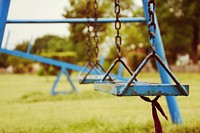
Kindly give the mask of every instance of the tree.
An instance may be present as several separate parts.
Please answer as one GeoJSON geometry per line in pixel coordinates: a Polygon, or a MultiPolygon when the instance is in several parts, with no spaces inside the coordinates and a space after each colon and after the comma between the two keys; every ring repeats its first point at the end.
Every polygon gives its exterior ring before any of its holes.
{"type": "Polygon", "coordinates": [[[185,23],[186,24],[184,25],[189,24],[192,29],[192,39],[191,43],[192,47],[192,59],[194,64],[197,64],[198,62],[198,46],[200,42],[199,38],[200,34],[199,35],[200,31],[200,11],[199,13],[200,2],[196,0],[185,0],[181,2],[182,6],[182,10],[184,15],[184,17],[182,17],[182,18],[185,23]]]}
{"type": "MultiPolygon", "coordinates": [[[[192,0],[193,1],[185,0],[168,0],[166,1],[157,1],[157,14],[161,32],[169,64],[175,63],[178,54],[184,54],[189,53],[192,57],[193,62],[197,64],[198,58],[198,54],[197,49],[199,42],[199,24],[200,20],[198,9],[200,1],[192,0]]],[[[137,23],[136,24],[130,23],[123,23],[120,32],[122,39],[122,47],[125,47],[124,57],[128,53],[126,48],[129,48],[130,45],[135,45],[136,49],[142,42],[145,53],[150,51],[147,50],[149,46],[147,31],[147,28],[145,24],[137,23]]],[[[82,57],[77,60],[80,61],[86,60],[86,50],[83,51],[82,49],[88,49],[86,44],[87,40],[86,31],[86,24],[76,24],[70,24],[70,33],[69,39],[74,45],[74,50],[82,57]]],[[[106,42],[112,43],[111,47],[113,47],[110,51],[108,55],[107,59],[112,60],[110,59],[116,57],[113,52],[116,48],[114,43],[114,39],[116,35],[116,32],[114,28],[114,24],[99,24],[99,45],[106,42]],[[110,39],[104,39],[108,37],[110,39]]],[[[86,1],[74,0],[70,0],[71,8],[66,8],[65,11],[64,17],[69,18],[73,17],[76,18],[82,18],[87,16],[86,5],[86,1]]],[[[120,2],[121,10],[120,17],[130,17],[141,16],[143,15],[142,8],[138,8],[133,2],[133,0],[125,0],[120,2]]],[[[99,1],[98,9],[99,17],[115,17],[114,10],[114,2],[110,1],[99,1]]],[[[91,18],[93,15],[93,7],[91,7],[91,11],[89,15],[91,18]]]]}
{"type": "Polygon", "coordinates": [[[178,54],[190,53],[190,54],[194,64],[198,63],[198,53],[197,48],[200,42],[199,41],[199,35],[200,29],[199,31],[200,21],[200,14],[198,9],[200,6],[200,2],[195,0],[168,0],[164,2],[162,1],[157,1],[157,14],[160,25],[161,33],[162,34],[164,43],[166,47],[167,52],[166,52],[168,56],[173,60],[169,61],[172,62],[176,60],[177,53],[178,54]]]}
{"type": "MultiPolygon", "coordinates": [[[[5,67],[5,68],[9,66],[10,65],[14,68],[14,72],[17,73],[22,73],[26,72],[31,71],[31,66],[30,64],[34,62],[32,61],[27,59],[21,58],[14,56],[2,53],[0,53],[1,54],[0,57],[0,67],[5,67]]],[[[23,52],[27,52],[29,42],[28,41],[24,41],[22,42],[17,44],[15,48],[13,49],[15,50],[23,52]]]]}
{"type": "MultiPolygon", "coordinates": [[[[73,51],[75,51],[78,55],[77,61],[86,61],[87,57],[87,39],[88,41],[86,30],[86,24],[75,23],[71,23],[69,29],[70,33],[71,33],[68,39],[69,40],[70,40],[73,45],[73,51]]],[[[93,4],[91,0],[90,6],[90,10],[89,14],[87,14],[86,5],[86,1],[75,0],[71,0],[70,3],[70,7],[72,8],[67,8],[65,9],[65,13],[63,16],[66,18],[85,18],[88,16],[92,18],[94,15],[93,8],[93,4]]],[[[103,38],[101,33],[104,32],[105,34],[105,30],[107,25],[103,24],[98,24],[98,36],[99,36],[98,40],[99,44],[103,42],[105,38],[103,38]]],[[[106,6],[108,2],[106,1],[104,2],[99,2],[98,11],[98,17],[103,17],[103,16],[107,10],[105,10],[102,8],[100,7],[108,7],[106,6]]],[[[92,49],[94,46],[93,36],[91,36],[91,39],[92,49]]],[[[93,23],[90,23],[90,31],[93,32],[91,29],[92,29],[93,25],[93,23]]],[[[92,52],[92,57],[90,58],[94,58],[94,52],[92,52]]],[[[93,49],[91,50],[94,51],[93,49]]]]}
{"type": "MultiPolygon", "coordinates": [[[[74,51],[76,51],[80,57],[81,58],[77,60],[79,61],[86,61],[87,55],[86,50],[87,52],[87,36],[85,30],[86,32],[86,24],[72,23],[74,24],[70,24],[69,30],[71,34],[70,33],[69,39],[74,45],[74,51]]],[[[122,28],[120,31],[120,33],[122,37],[122,45],[126,47],[130,45],[135,44],[136,46],[141,42],[143,42],[147,47],[147,35],[145,39],[143,36],[144,30],[139,23],[135,24],[125,23],[127,24],[122,24],[122,28]]],[[[88,15],[92,18],[94,15],[93,3],[91,3],[91,8],[90,6],[91,13],[87,14],[86,5],[86,1],[75,0],[71,0],[70,3],[70,7],[72,8],[67,8],[65,9],[65,13],[63,16],[66,18],[86,18],[87,16],[88,15]]],[[[114,26],[114,24],[107,24],[103,23],[105,24],[99,24],[99,29],[98,33],[99,37],[99,43],[100,45],[107,42],[111,47],[115,47],[114,40],[115,40],[116,32],[114,26]],[[112,43],[111,45],[109,44],[112,43]]],[[[142,13],[141,9],[137,10],[138,9],[133,2],[133,0],[125,0],[120,2],[121,10],[120,17],[130,17],[139,15],[140,17],[142,13]]],[[[106,18],[115,17],[114,10],[114,2],[112,1],[101,1],[99,0],[98,3],[99,4],[98,9],[98,17],[104,17],[106,18]]],[[[108,53],[108,58],[113,57],[113,50],[112,49],[109,55],[108,53]]],[[[92,37],[92,42],[94,46],[93,37],[92,35],[92,37]]],[[[93,26],[93,24],[90,25],[93,26]]],[[[93,2],[92,0],[90,1],[93,2]]],[[[146,36],[146,31],[145,34],[146,36]]]]}
{"type": "Polygon", "coordinates": [[[66,38],[58,37],[60,36],[50,35],[44,35],[44,36],[37,38],[34,43],[31,50],[32,53],[40,55],[41,53],[46,52],[44,53],[49,52],[59,52],[68,51],[66,50],[70,51],[72,48],[72,47],[71,43],[68,42],[66,38]]]}
{"type": "MultiPolygon", "coordinates": [[[[40,56],[45,56],[43,57],[51,58],[57,60],[64,61],[62,62],[76,63],[76,59],[77,55],[74,51],[72,51],[74,47],[71,42],[64,38],[58,36],[52,35],[45,35],[42,37],[40,37],[36,39],[32,48],[32,50],[31,52],[40,56]]],[[[60,68],[53,66],[48,65],[46,64],[42,64],[43,69],[41,70],[40,74],[53,74],[53,75],[57,74],[60,70],[60,68]]]]}
{"type": "Polygon", "coordinates": [[[8,55],[3,53],[0,53],[0,68],[3,67],[1,68],[5,68],[9,66],[8,62],[7,61],[8,55]]]}
{"type": "Polygon", "coordinates": [[[15,48],[14,50],[22,51],[23,52],[27,52],[29,43],[29,41],[23,41],[22,43],[18,43],[15,48]]]}
{"type": "MultiPolygon", "coordinates": [[[[37,38],[33,45],[31,50],[31,54],[35,54],[40,56],[44,56],[48,58],[53,58],[51,59],[59,60],[65,62],[76,63],[76,53],[72,51],[70,51],[72,48],[73,47],[71,43],[68,43],[67,39],[58,36],[52,35],[45,35],[42,37],[37,38]]],[[[32,65],[33,61],[27,59],[21,58],[15,56],[7,55],[7,56],[3,54],[1,57],[5,57],[4,61],[1,60],[4,60],[0,58],[0,65],[3,66],[7,67],[9,65],[13,66],[14,70],[14,72],[19,73],[23,73],[28,71],[30,71],[26,69],[32,68],[32,65]]],[[[17,50],[23,52],[27,52],[28,47],[29,43],[28,41],[24,41],[21,43],[17,44],[14,50],[17,50]]],[[[48,74],[49,70],[50,70],[52,74],[56,74],[59,70],[61,68],[52,67],[54,66],[44,65],[44,63],[42,66],[48,69],[44,69],[48,74]]]]}
{"type": "MultiPolygon", "coordinates": [[[[32,72],[33,68],[32,70],[32,65],[30,65],[34,62],[33,61],[26,59],[10,55],[9,54],[6,60],[7,64],[11,65],[13,68],[14,73],[19,73],[32,72]]],[[[23,41],[22,43],[18,43],[15,48],[14,50],[20,51],[23,52],[27,52],[28,47],[29,43],[29,41],[23,41]]]]}

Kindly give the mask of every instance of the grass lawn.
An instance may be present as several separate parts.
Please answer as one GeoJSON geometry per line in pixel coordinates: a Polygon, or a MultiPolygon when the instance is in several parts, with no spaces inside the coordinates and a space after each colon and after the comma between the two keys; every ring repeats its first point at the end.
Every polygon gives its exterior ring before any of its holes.
{"type": "MultiPolygon", "coordinates": [[[[79,94],[61,95],[51,96],[50,93],[51,88],[56,77],[51,76],[49,77],[42,77],[35,75],[26,75],[0,74],[0,133],[103,133],[149,133],[154,132],[154,127],[151,112],[151,105],[143,101],[138,97],[117,97],[99,92],[93,91],[93,85],[79,85],[77,82],[76,76],[72,76],[79,91],[79,94]]],[[[183,120],[183,125],[173,125],[171,120],[167,121],[159,114],[163,129],[165,133],[200,133],[200,91],[198,90],[200,85],[200,73],[176,73],[177,78],[183,83],[190,85],[190,95],[187,97],[177,97],[180,110],[183,120]]],[[[159,78],[157,73],[143,73],[137,78],[148,81],[159,82],[159,78]]],[[[59,90],[70,90],[70,87],[63,76],[57,88],[59,90]]],[[[170,117],[166,102],[165,97],[161,97],[159,101],[169,118],[170,117]]]]}

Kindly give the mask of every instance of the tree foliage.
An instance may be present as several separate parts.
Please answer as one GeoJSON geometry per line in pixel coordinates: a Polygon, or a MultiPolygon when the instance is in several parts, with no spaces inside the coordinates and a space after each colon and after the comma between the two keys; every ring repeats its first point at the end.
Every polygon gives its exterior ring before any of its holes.
{"type": "MultiPolygon", "coordinates": [[[[143,34],[147,34],[142,26],[143,24],[123,23],[120,32],[120,34],[122,38],[122,47],[125,47],[123,51],[123,56],[126,56],[126,47],[127,47],[134,44],[134,45],[138,46],[139,43],[143,42],[144,46],[148,46],[147,37],[145,39],[143,34]]],[[[86,61],[87,55],[87,41],[86,24],[80,24],[75,23],[70,25],[69,29],[70,33],[69,40],[71,40],[75,47],[74,51],[75,50],[81,58],[77,61],[86,61]]],[[[110,47],[110,52],[106,53],[107,55],[107,60],[109,60],[109,62],[112,62],[116,56],[116,52],[115,39],[116,33],[114,23],[110,24],[100,23],[99,26],[98,37],[99,35],[99,45],[105,44],[106,42],[106,48],[110,47]]],[[[71,0],[70,3],[70,7],[72,8],[67,8],[65,9],[65,13],[63,16],[66,18],[86,18],[87,16],[86,1],[75,0],[71,0]]],[[[135,5],[133,0],[125,0],[120,2],[121,10],[120,17],[126,17],[139,16],[143,13],[141,9],[140,9],[135,5]]],[[[115,18],[114,9],[114,2],[110,1],[98,0],[98,17],[101,18],[115,18]]],[[[91,4],[89,16],[92,18],[94,17],[93,1],[91,0],[91,4]]],[[[105,48],[104,46],[104,50],[100,50],[102,51],[99,56],[101,56],[102,52],[105,53],[105,48]]],[[[92,34],[91,38],[92,38],[93,47],[94,47],[93,36],[92,34]]],[[[91,24],[90,23],[91,27],[93,26],[92,22],[91,24]]],[[[111,63],[105,63],[109,65],[111,63]]],[[[90,31],[93,32],[94,29],[90,31]]]]}
{"type": "Polygon", "coordinates": [[[53,35],[45,35],[36,39],[31,50],[32,53],[36,54],[40,54],[46,52],[44,53],[51,52],[58,52],[69,51],[73,49],[73,47],[69,41],[68,42],[66,38],[65,38],[53,35]]]}
{"type": "MultiPolygon", "coordinates": [[[[36,39],[32,48],[32,53],[35,54],[49,58],[51,58],[57,60],[64,61],[62,62],[76,63],[76,59],[77,55],[73,50],[74,47],[71,42],[64,38],[58,36],[52,35],[45,35],[36,39]]],[[[42,64],[42,68],[43,67],[40,73],[41,75],[44,74],[57,74],[60,70],[61,69],[54,66],[51,66],[46,64],[42,64]]]]}
{"type": "MultiPolygon", "coordinates": [[[[158,20],[160,25],[160,29],[165,47],[166,53],[169,63],[175,63],[178,54],[184,54],[188,53],[192,56],[193,63],[197,63],[198,59],[198,53],[197,48],[199,44],[199,32],[200,18],[199,14],[198,7],[200,7],[200,2],[195,0],[169,0],[165,1],[158,0],[156,3],[158,20]]],[[[122,28],[120,32],[123,40],[122,44],[127,47],[133,44],[137,47],[142,42],[145,48],[149,46],[147,36],[147,29],[145,24],[137,24],[127,23],[122,25],[122,28]]],[[[80,48],[87,49],[87,45],[86,44],[87,38],[85,30],[86,26],[85,24],[71,24],[69,29],[71,33],[69,38],[76,47],[76,51],[83,57],[86,55],[86,51],[82,52],[80,48]]],[[[63,16],[67,18],[70,17],[81,18],[87,16],[86,5],[86,1],[70,0],[71,8],[65,9],[66,13],[63,16]]],[[[121,17],[143,16],[142,8],[137,8],[134,4],[132,0],[120,1],[121,5],[121,17]]],[[[114,12],[114,3],[111,1],[105,1],[99,0],[99,10],[98,8],[99,17],[115,17],[114,12]]],[[[110,42],[114,44],[114,39],[115,33],[113,24],[101,24],[99,32],[100,40],[100,44],[106,41],[104,36],[110,36],[110,42]]],[[[93,16],[93,12],[92,10],[88,16],[93,16]]],[[[113,56],[112,50],[108,56],[113,56]]],[[[83,61],[86,58],[82,58],[83,61]]]]}
{"type": "MultiPolygon", "coordinates": [[[[8,63],[7,64],[12,66],[13,68],[14,73],[19,73],[32,72],[32,65],[30,65],[34,62],[32,61],[27,59],[21,58],[16,56],[8,55],[6,61],[4,61],[8,63]]],[[[13,49],[15,50],[23,52],[27,52],[28,47],[29,43],[29,41],[24,41],[22,42],[17,44],[15,48],[13,49]]]]}
{"type": "Polygon", "coordinates": [[[197,63],[198,59],[198,53],[197,48],[199,44],[199,35],[200,29],[199,31],[200,21],[200,14],[198,9],[200,6],[200,2],[195,0],[168,0],[166,1],[157,1],[157,14],[163,39],[165,46],[166,51],[167,49],[167,56],[171,58],[168,59],[172,59],[169,61],[172,62],[176,60],[176,58],[177,54],[181,54],[188,53],[192,56],[193,63],[197,63]]]}
{"type": "MultiPolygon", "coordinates": [[[[31,50],[31,54],[35,54],[41,56],[58,60],[65,62],[74,63],[76,63],[76,53],[69,50],[72,50],[73,47],[70,42],[69,44],[66,38],[58,37],[60,36],[50,35],[45,35],[45,36],[37,38],[34,43],[31,50]]],[[[32,66],[33,61],[27,59],[21,58],[14,56],[2,54],[0,60],[0,64],[2,67],[6,67],[9,65],[10,65],[14,68],[14,72],[18,73],[22,73],[30,71],[29,70],[32,66]],[[4,56],[4,60],[2,59],[4,56]]],[[[14,50],[20,51],[23,52],[27,52],[29,45],[30,42],[28,41],[24,41],[21,43],[17,44],[14,50]]],[[[44,67],[43,71],[45,71],[44,73],[48,74],[50,71],[50,74],[57,74],[60,68],[58,68],[51,66],[42,64],[43,68],[44,67]]]]}
{"type": "Polygon", "coordinates": [[[5,68],[9,66],[8,61],[7,63],[7,59],[9,55],[2,53],[0,53],[0,67],[5,68]]]}
{"type": "MultiPolygon", "coordinates": [[[[10,65],[14,67],[17,66],[19,65],[17,64],[24,64],[22,65],[26,66],[31,63],[34,61],[32,61],[27,59],[21,58],[14,56],[9,56],[7,60],[10,65]]],[[[17,44],[14,50],[20,51],[23,52],[27,52],[29,43],[29,41],[24,41],[22,42],[17,44]]]]}
{"type": "MultiPolygon", "coordinates": [[[[169,0],[165,1],[157,0],[156,3],[157,13],[160,29],[165,47],[166,52],[169,63],[174,63],[176,60],[178,54],[183,54],[188,53],[192,56],[193,63],[197,63],[198,59],[198,53],[197,48],[200,42],[199,41],[200,14],[198,9],[200,6],[200,2],[197,0],[169,0]]],[[[87,56],[87,43],[88,39],[87,34],[87,28],[86,24],[82,23],[71,23],[68,30],[72,33],[67,37],[61,37],[53,35],[46,35],[42,37],[37,38],[32,46],[31,53],[39,55],[48,55],[50,57],[58,59],[58,58],[67,60],[69,60],[62,56],[73,52],[73,59],[73,63],[78,62],[86,62],[88,57],[87,56]]],[[[120,32],[122,39],[122,55],[130,59],[130,52],[133,45],[136,49],[142,45],[143,49],[148,49],[149,45],[146,24],[138,23],[123,23],[120,32]]],[[[98,34],[99,38],[99,45],[106,44],[106,47],[110,49],[107,55],[108,64],[114,60],[117,56],[115,43],[116,30],[115,32],[114,24],[102,23],[99,26],[98,34]]],[[[65,12],[62,17],[69,18],[85,18],[88,16],[92,18],[94,16],[93,1],[91,0],[90,9],[91,10],[87,15],[86,1],[74,0],[70,0],[70,8],[65,8],[65,12]]],[[[143,16],[143,9],[136,6],[133,0],[124,0],[120,1],[121,9],[120,17],[130,17],[143,16]]],[[[98,17],[103,18],[108,18],[115,17],[114,10],[114,2],[112,1],[98,0],[98,17]]],[[[17,58],[19,57],[8,56],[4,54],[1,54],[0,59],[0,67],[6,67],[9,65],[7,64],[16,65],[16,61],[19,63],[26,64],[31,63],[27,60],[17,58]]],[[[27,51],[29,42],[25,41],[15,46],[15,50],[19,50],[25,52],[27,51]]],[[[92,51],[94,51],[94,32],[93,23],[90,23],[91,39],[92,47],[93,47],[92,51]]],[[[100,54],[106,51],[105,49],[100,49],[101,53],[100,54]]],[[[94,52],[92,52],[92,59],[94,59],[94,52]]],[[[140,54],[134,53],[135,56],[140,54]]],[[[148,53],[148,50],[144,51],[148,53]]]]}

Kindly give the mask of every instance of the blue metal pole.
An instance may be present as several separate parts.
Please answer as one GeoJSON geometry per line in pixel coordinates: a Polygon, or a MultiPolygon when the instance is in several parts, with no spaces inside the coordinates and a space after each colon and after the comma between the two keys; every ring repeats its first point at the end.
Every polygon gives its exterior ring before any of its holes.
{"type": "MultiPolygon", "coordinates": [[[[119,66],[117,77],[119,79],[121,77],[123,77],[123,73],[124,67],[121,63],[119,66]]],[[[121,60],[125,61],[125,58],[124,58],[121,60]]]]}
{"type": "Polygon", "coordinates": [[[63,72],[63,69],[61,69],[56,79],[56,81],[55,81],[51,91],[51,95],[52,95],[56,94],[55,89],[58,83],[63,72]]]}
{"type": "Polygon", "coordinates": [[[62,68],[62,70],[66,76],[70,84],[71,85],[74,92],[78,93],[78,91],[72,81],[70,77],[68,72],[67,72],[66,68],[62,68]]]}
{"type": "MultiPolygon", "coordinates": [[[[100,58],[100,61],[99,62],[102,67],[103,65],[105,60],[105,56],[103,54],[100,58]]],[[[104,73],[100,67],[98,67],[98,71],[102,74],[104,74],[104,73]]]]}
{"type": "MultiPolygon", "coordinates": [[[[76,71],[81,71],[83,67],[73,64],[67,62],[63,62],[58,60],[53,59],[40,56],[31,54],[28,54],[24,52],[13,50],[11,50],[3,49],[1,47],[0,52],[16,56],[23,58],[26,58],[27,59],[36,61],[51,65],[58,66],[58,67],[62,67],[76,71]]],[[[88,67],[87,70],[89,70],[88,67]]],[[[93,73],[95,74],[94,71],[93,73]]]]}
{"type": "MultiPolygon", "coordinates": [[[[36,24],[39,23],[37,24],[45,23],[43,24],[48,23],[54,23],[52,24],[59,23],[87,23],[88,21],[88,19],[86,18],[67,18],[65,19],[56,19],[58,20],[54,19],[44,20],[45,19],[41,20],[7,20],[6,23],[22,24],[30,24],[34,23],[36,24]]],[[[145,18],[143,17],[136,17],[132,18],[120,18],[121,22],[125,23],[136,22],[145,22],[145,18]]],[[[99,23],[111,23],[115,22],[115,18],[100,18],[96,21],[99,23]]],[[[89,20],[92,24],[95,21],[94,18],[89,18],[89,20]]]]}
{"type": "MultiPolygon", "coordinates": [[[[182,124],[182,120],[178,105],[175,97],[173,96],[167,96],[166,98],[168,106],[172,121],[175,124],[182,124]]],[[[156,14],[155,15],[156,30],[155,35],[156,33],[155,43],[156,53],[158,54],[165,64],[167,64],[167,61],[165,55],[162,39],[160,34],[160,30],[158,24],[156,14]]],[[[164,69],[157,63],[158,70],[162,81],[162,83],[166,83],[171,84],[171,79],[170,77],[164,69]]],[[[148,0],[142,0],[143,3],[144,13],[147,21],[148,19],[148,0]]]]}
{"type": "Polygon", "coordinates": [[[61,93],[65,94],[70,93],[66,91],[64,92],[65,91],[61,92],[56,92],[55,90],[58,83],[61,77],[61,76],[63,72],[66,76],[73,90],[73,91],[77,93],[78,91],[74,84],[73,83],[68,72],[67,72],[66,68],[62,67],[57,77],[56,81],[55,81],[51,91],[51,95],[53,95],[61,93]]]}
{"type": "Polygon", "coordinates": [[[5,47],[3,48],[7,49],[8,41],[9,43],[10,33],[12,31],[9,30],[6,40],[5,45],[5,47]]]}
{"type": "Polygon", "coordinates": [[[99,62],[101,63],[99,64],[103,66],[105,60],[105,56],[103,55],[102,55],[99,62]]]}
{"type": "Polygon", "coordinates": [[[28,45],[27,54],[30,54],[31,48],[32,46],[33,36],[32,36],[28,45]]]}
{"type": "Polygon", "coordinates": [[[11,0],[0,0],[0,47],[1,49],[3,37],[4,35],[5,27],[7,19],[9,9],[10,1],[11,0]]]}

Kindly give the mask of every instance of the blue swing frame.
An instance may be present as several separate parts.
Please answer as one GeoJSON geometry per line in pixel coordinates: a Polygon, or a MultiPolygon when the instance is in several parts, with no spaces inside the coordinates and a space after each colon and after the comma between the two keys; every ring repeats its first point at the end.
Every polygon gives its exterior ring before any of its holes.
{"type": "MultiPolygon", "coordinates": [[[[2,48],[2,42],[6,25],[7,24],[11,24],[13,23],[18,24],[22,24],[35,23],[33,24],[42,23],[86,23],[88,19],[84,18],[71,18],[60,20],[7,20],[8,11],[9,11],[10,0],[0,0],[0,52],[21,57],[38,61],[44,61],[44,63],[56,65],[56,64],[61,67],[61,71],[58,76],[51,93],[54,94],[55,90],[55,86],[56,86],[59,80],[62,73],[66,73],[65,74],[69,80],[71,78],[69,77],[68,76],[67,69],[71,69],[77,71],[81,71],[83,67],[67,63],[59,62],[58,61],[46,58],[42,58],[38,56],[20,52],[21,51],[15,51],[2,48]]],[[[168,106],[172,120],[172,122],[176,124],[180,124],[182,123],[182,119],[180,113],[176,99],[174,96],[167,96],[166,98],[168,105],[168,106]]],[[[157,21],[156,14],[155,16],[155,20],[157,27],[156,34],[157,36],[155,41],[156,45],[155,49],[157,53],[164,63],[167,64],[161,36],[160,33],[157,21]]],[[[126,22],[148,22],[147,20],[148,16],[147,5],[148,0],[142,0],[145,17],[129,18],[120,18],[121,22],[125,23],[126,22]]],[[[157,63],[158,70],[163,84],[171,84],[171,79],[169,75],[167,73],[161,66],[161,65],[157,63]]],[[[100,18],[99,17],[98,22],[103,23],[111,23],[115,21],[115,18],[100,18]]],[[[95,21],[93,20],[95,19],[90,19],[91,22],[95,21]]],[[[78,90],[75,87],[74,90],[78,90]]],[[[70,83],[73,84],[73,82],[70,83]]]]}

